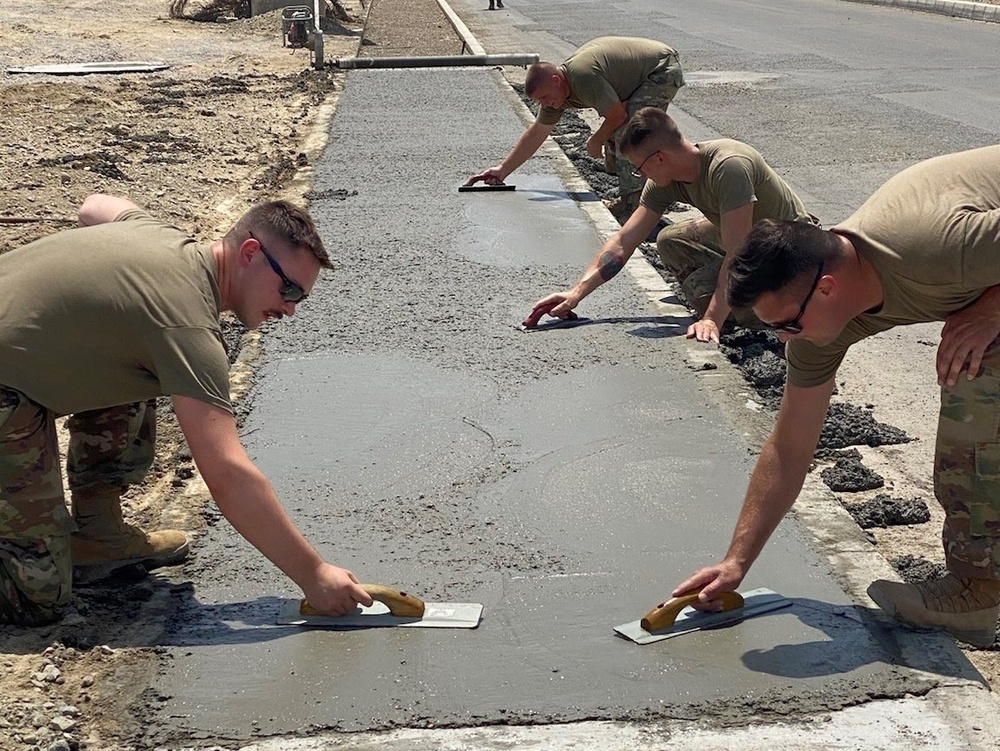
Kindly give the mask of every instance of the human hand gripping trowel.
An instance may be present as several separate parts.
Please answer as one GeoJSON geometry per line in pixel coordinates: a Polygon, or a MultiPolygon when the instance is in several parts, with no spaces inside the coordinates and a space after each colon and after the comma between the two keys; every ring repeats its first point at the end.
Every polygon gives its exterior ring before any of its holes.
{"type": "Polygon", "coordinates": [[[372,606],[360,606],[352,613],[340,616],[330,616],[319,613],[305,600],[290,600],[280,614],[277,621],[278,625],[294,625],[338,629],[353,629],[379,627],[450,628],[476,629],[480,621],[484,605],[476,603],[426,603],[417,597],[384,585],[362,584],[361,586],[375,601],[372,606]]]}
{"type": "Polygon", "coordinates": [[[641,645],[649,644],[696,631],[718,628],[738,623],[748,618],[791,605],[791,601],[771,590],[762,588],[741,594],[737,592],[720,592],[717,596],[724,606],[721,612],[704,612],[691,607],[698,599],[700,589],[659,604],[646,614],[642,619],[614,627],[616,633],[641,645]]]}

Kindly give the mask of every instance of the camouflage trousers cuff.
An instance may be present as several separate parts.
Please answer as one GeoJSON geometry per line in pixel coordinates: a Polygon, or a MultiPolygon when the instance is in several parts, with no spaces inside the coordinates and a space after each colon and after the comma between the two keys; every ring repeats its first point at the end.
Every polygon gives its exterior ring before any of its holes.
{"type": "Polygon", "coordinates": [[[72,567],[69,536],[60,536],[34,541],[0,539],[0,622],[24,626],[37,626],[51,623],[61,618],[63,607],[70,599],[72,588],[72,567]]]}

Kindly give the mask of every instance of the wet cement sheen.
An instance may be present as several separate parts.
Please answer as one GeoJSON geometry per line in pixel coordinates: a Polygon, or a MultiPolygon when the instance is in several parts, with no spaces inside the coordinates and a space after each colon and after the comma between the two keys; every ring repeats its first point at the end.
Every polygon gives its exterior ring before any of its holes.
{"type": "Polygon", "coordinates": [[[681,365],[671,322],[651,318],[626,279],[609,284],[580,307],[592,325],[527,335],[513,328],[533,300],[574,280],[600,243],[576,207],[558,192],[547,161],[537,158],[515,175],[517,183],[554,191],[549,201],[521,189],[498,200],[454,190],[473,168],[495,163],[522,131],[492,72],[419,70],[351,72],[316,190],[358,189],[357,197],[312,205],[340,269],[325,277],[299,315],[271,332],[244,440],[302,530],[324,555],[367,580],[400,586],[429,600],[482,601],[485,619],[476,631],[407,629],[333,632],[272,626],[281,597],[298,596],[292,585],[222,522],[212,526],[188,572],[195,581],[169,637],[171,660],[154,687],[164,699],[149,734],[156,741],[245,738],[326,727],[344,730],[578,720],[708,716],[727,724],[925,691],[928,682],[894,666],[891,636],[874,636],[789,521],[780,527],[743,586],[766,586],[794,599],[795,606],[736,626],[641,647],[614,636],[612,626],[639,618],[692,569],[722,556],[753,458],[699,391],[698,377],[681,365]],[[504,256],[495,232],[519,240],[504,256]]]}

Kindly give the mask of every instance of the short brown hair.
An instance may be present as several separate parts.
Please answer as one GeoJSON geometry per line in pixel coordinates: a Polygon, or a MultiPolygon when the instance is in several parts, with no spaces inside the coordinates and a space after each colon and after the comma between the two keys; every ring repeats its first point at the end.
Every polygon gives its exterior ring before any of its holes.
{"type": "Polygon", "coordinates": [[[551,76],[558,74],[558,67],[552,63],[548,62],[540,61],[529,66],[527,70],[524,87],[525,95],[531,98],[550,80],[551,76]]]}
{"type": "Polygon", "coordinates": [[[306,210],[285,200],[276,200],[255,205],[243,215],[226,235],[224,240],[229,244],[240,244],[252,234],[270,246],[292,250],[304,248],[317,258],[323,268],[330,269],[334,267],[311,217],[306,210]]]}
{"type": "Polygon", "coordinates": [[[669,150],[677,148],[682,141],[683,137],[675,121],[664,111],[655,107],[644,107],[636,112],[628,121],[621,136],[621,151],[626,152],[633,151],[644,145],[648,145],[650,141],[658,148],[669,150]]]}
{"type": "Polygon", "coordinates": [[[734,254],[727,280],[727,300],[732,308],[751,308],[760,296],[768,292],[780,294],[787,288],[793,288],[798,279],[806,279],[821,263],[828,272],[841,267],[840,242],[837,235],[808,222],[764,219],[754,225],[741,248],[734,254]]]}

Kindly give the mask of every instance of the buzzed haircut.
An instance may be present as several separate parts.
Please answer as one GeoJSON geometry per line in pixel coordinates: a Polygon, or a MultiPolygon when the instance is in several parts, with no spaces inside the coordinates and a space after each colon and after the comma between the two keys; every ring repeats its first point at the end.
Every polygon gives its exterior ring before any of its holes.
{"type": "Polygon", "coordinates": [[[644,107],[636,112],[628,121],[621,136],[621,148],[623,152],[633,151],[644,145],[654,145],[658,148],[669,150],[677,148],[682,142],[683,137],[675,121],[663,110],[655,107],[644,107]]]}
{"type": "Polygon", "coordinates": [[[558,73],[558,68],[555,64],[548,62],[540,61],[529,66],[526,73],[524,88],[526,96],[533,98],[546,83],[550,80],[552,76],[558,73]]]}
{"type": "Polygon", "coordinates": [[[288,201],[278,200],[255,205],[243,215],[226,235],[224,241],[228,244],[241,244],[252,234],[270,248],[282,248],[293,251],[299,248],[305,248],[319,260],[321,267],[330,269],[334,267],[310,215],[302,208],[288,201]]]}
{"type": "Polygon", "coordinates": [[[728,273],[727,300],[732,308],[748,308],[753,306],[761,295],[768,292],[777,292],[795,284],[796,280],[815,272],[822,262],[826,271],[835,270],[841,263],[841,246],[837,235],[808,222],[764,219],[756,223],[748,235],[743,245],[735,254],[728,273]]]}

